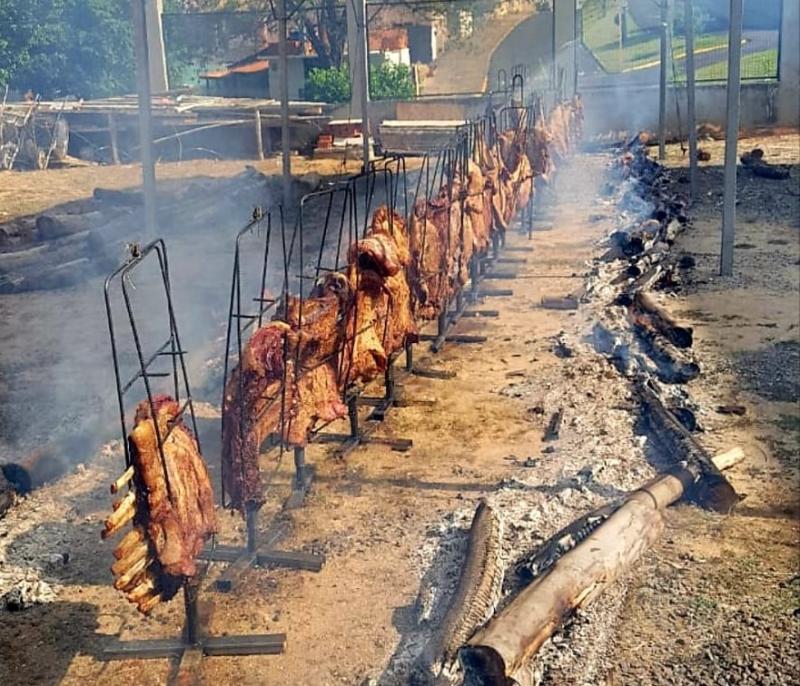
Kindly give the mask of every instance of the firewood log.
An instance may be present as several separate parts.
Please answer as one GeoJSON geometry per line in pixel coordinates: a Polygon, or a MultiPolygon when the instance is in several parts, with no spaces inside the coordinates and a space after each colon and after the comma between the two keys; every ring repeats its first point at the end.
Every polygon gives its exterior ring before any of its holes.
{"type": "Polygon", "coordinates": [[[77,214],[44,214],[37,217],[35,222],[38,238],[42,240],[51,240],[64,237],[102,225],[110,221],[120,214],[120,210],[110,210],[103,211],[96,210],[77,214]]]}
{"type": "Polygon", "coordinates": [[[639,291],[634,296],[631,308],[631,314],[637,325],[645,327],[649,330],[658,332],[670,341],[676,347],[685,349],[691,347],[693,342],[693,328],[679,324],[675,318],[665,309],[659,305],[649,293],[639,291]]]}

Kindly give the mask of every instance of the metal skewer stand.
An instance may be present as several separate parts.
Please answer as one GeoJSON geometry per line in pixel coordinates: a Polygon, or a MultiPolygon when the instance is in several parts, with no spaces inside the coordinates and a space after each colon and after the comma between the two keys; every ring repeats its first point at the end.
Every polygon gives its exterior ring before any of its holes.
{"type": "MultiPolygon", "coordinates": [[[[267,281],[272,248],[272,260],[276,259],[274,242],[281,241],[284,252],[283,209],[279,206],[269,211],[256,207],[252,220],[236,235],[224,361],[223,395],[227,387],[231,369],[231,349],[235,344],[236,362],[241,360],[246,335],[258,329],[271,314],[276,314],[280,303],[279,297],[269,297],[267,281]],[[256,274],[246,268],[252,264],[258,268],[256,274]],[[244,292],[248,286],[254,286],[253,290],[244,292]],[[246,301],[246,294],[251,294],[251,298],[246,301]]],[[[263,539],[259,541],[258,522],[259,507],[249,503],[245,505],[246,546],[215,545],[202,550],[201,559],[230,564],[215,582],[216,590],[230,592],[242,576],[252,568],[274,566],[316,572],[320,571],[326,559],[322,555],[280,550],[273,548],[285,534],[285,527],[273,526],[263,539]]],[[[292,496],[300,490],[305,495],[314,473],[303,464],[297,465],[292,496]]],[[[284,273],[280,286],[285,286],[285,253],[277,258],[284,267],[284,273]]],[[[223,479],[222,506],[229,507],[223,479]]],[[[226,412],[230,411],[223,396],[222,412],[224,422],[226,412]]],[[[284,454],[281,445],[278,463],[284,454]]]]}
{"type": "MultiPolygon", "coordinates": [[[[188,411],[192,430],[197,438],[197,428],[185,361],[186,352],[181,344],[172,300],[166,246],[161,238],[142,248],[132,244],[130,258],[105,280],[104,292],[121,425],[121,435],[125,453],[126,469],[131,463],[125,396],[140,380],[143,384],[151,412],[155,418],[154,393],[157,386],[169,388],[180,407],[179,419],[188,411]],[[135,310],[133,276],[143,263],[157,267],[165,302],[169,333],[165,342],[151,350],[145,350],[143,330],[138,325],[135,310]],[[113,290],[121,291],[135,353],[137,371],[127,380],[122,376],[121,361],[129,352],[121,349],[114,321],[113,290]],[[164,358],[170,359],[166,369],[157,368],[164,358]]],[[[102,660],[176,658],[180,660],[178,678],[195,677],[204,656],[231,656],[282,653],[286,639],[285,634],[261,634],[226,636],[209,636],[203,629],[211,609],[202,614],[198,601],[200,580],[200,575],[185,581],[183,587],[185,620],[182,635],[176,638],[122,641],[113,640],[104,646],[102,660]]],[[[158,449],[164,472],[167,476],[164,445],[169,433],[164,437],[157,428],[158,449]]],[[[148,320],[154,320],[153,306],[148,304],[148,320]]]]}
{"type": "MultiPolygon", "coordinates": [[[[308,194],[301,199],[300,212],[292,240],[292,249],[296,241],[299,248],[299,263],[298,286],[302,303],[307,280],[315,283],[326,274],[345,271],[347,263],[347,254],[350,246],[367,234],[373,211],[380,205],[386,205],[392,218],[399,187],[389,166],[395,165],[404,171],[404,161],[387,160],[383,168],[373,168],[350,178],[345,184],[308,194]],[[318,254],[313,275],[305,272],[304,248],[307,240],[306,233],[313,230],[310,224],[316,214],[324,214],[318,254]]],[[[410,439],[387,438],[375,435],[376,423],[361,426],[358,409],[363,397],[358,386],[350,383],[348,377],[354,361],[343,354],[339,362],[338,382],[343,391],[343,399],[348,411],[349,433],[323,432],[324,427],[312,433],[310,443],[340,443],[332,455],[341,460],[359,446],[369,444],[386,446],[396,451],[405,452],[414,445],[410,439]]],[[[362,404],[383,407],[374,418],[385,416],[386,409],[394,405],[395,394],[394,377],[392,370],[392,360],[388,360],[384,379],[386,384],[383,398],[377,399],[369,398],[362,404]]],[[[304,462],[304,448],[295,448],[296,463],[304,462]]],[[[352,357],[355,353],[355,344],[346,345],[352,357]]],[[[360,332],[352,331],[345,334],[354,338],[360,332]]],[[[359,307],[359,300],[356,293],[355,309],[359,307]]]]}

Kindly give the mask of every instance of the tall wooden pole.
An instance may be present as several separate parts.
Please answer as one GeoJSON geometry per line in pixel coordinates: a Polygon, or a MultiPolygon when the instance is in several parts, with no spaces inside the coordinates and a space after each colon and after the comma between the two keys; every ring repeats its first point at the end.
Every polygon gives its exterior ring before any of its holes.
{"type": "Polygon", "coordinates": [[[286,0],[278,0],[277,4],[279,33],[279,54],[280,74],[279,87],[281,110],[281,137],[282,159],[282,201],[285,208],[291,204],[291,170],[289,118],[288,67],[287,22],[286,0]]]}
{"type": "Polygon", "coordinates": [[[579,69],[578,63],[579,55],[578,44],[580,40],[578,22],[578,0],[574,0],[573,9],[573,95],[578,95],[579,69]]]}
{"type": "Polygon", "coordinates": [[[669,0],[661,0],[660,8],[661,12],[660,68],[659,91],[659,159],[663,160],[666,156],[667,89],[671,50],[670,40],[671,33],[669,25],[670,20],[669,5],[669,0]]]}
{"type": "Polygon", "coordinates": [[[690,190],[692,203],[697,200],[698,188],[698,167],[697,144],[695,75],[694,45],[693,0],[684,0],[684,17],[686,48],[687,105],[690,175],[690,190]]]}
{"type": "Polygon", "coordinates": [[[555,4],[556,0],[552,0],[551,7],[552,18],[551,29],[551,63],[550,78],[551,88],[554,92],[556,88],[556,66],[557,60],[556,37],[556,15],[555,4]]]}
{"type": "Polygon", "coordinates": [[[363,167],[366,172],[371,156],[371,150],[368,113],[369,107],[368,49],[367,30],[367,16],[365,0],[347,0],[346,7],[348,34],[349,71],[351,79],[351,111],[359,110],[362,124],[362,151],[363,167]]]}
{"type": "Polygon", "coordinates": [[[730,25],[728,49],[727,112],[726,125],[723,218],[721,247],[720,272],[721,276],[731,276],[733,271],[736,209],[737,152],[740,111],[740,71],[743,0],[730,0],[730,25]]]}
{"type": "Polygon", "coordinates": [[[135,52],[137,64],[137,75],[139,130],[143,183],[145,219],[145,233],[148,238],[154,238],[157,232],[156,193],[156,179],[153,146],[153,138],[149,57],[147,34],[146,0],[133,0],[133,13],[135,52]]]}

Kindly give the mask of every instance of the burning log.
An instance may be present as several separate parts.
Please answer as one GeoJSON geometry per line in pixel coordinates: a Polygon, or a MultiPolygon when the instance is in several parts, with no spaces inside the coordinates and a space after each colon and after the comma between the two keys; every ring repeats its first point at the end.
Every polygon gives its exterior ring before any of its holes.
{"type": "Polygon", "coordinates": [[[503,579],[503,569],[500,557],[502,538],[501,522],[492,509],[483,500],[476,510],[470,530],[465,561],[461,569],[458,585],[451,599],[446,613],[438,629],[425,647],[413,666],[410,681],[417,686],[434,683],[438,677],[449,674],[455,665],[458,650],[473,632],[490,618],[499,600],[503,579]]]}
{"type": "Polygon", "coordinates": [[[2,471],[0,471],[0,518],[4,515],[6,511],[12,507],[15,501],[15,490],[10,482],[7,480],[2,471]]]}
{"type": "Polygon", "coordinates": [[[663,530],[664,522],[650,495],[642,492],[634,495],[580,545],[564,555],[550,570],[527,587],[459,651],[459,658],[465,674],[465,684],[487,686],[506,686],[517,672],[575,609],[590,602],[632,565],[647,548],[655,542],[663,530]]]}
{"type": "MultiPolygon", "coordinates": [[[[686,468],[658,478],[634,492],[609,516],[606,508],[596,511],[600,524],[579,543],[570,549],[548,567],[495,617],[472,637],[458,653],[465,675],[464,684],[471,686],[503,686],[518,682],[515,678],[526,663],[574,610],[590,603],[607,587],[628,570],[659,537],[664,528],[662,512],[666,507],[680,499],[694,484],[694,474],[686,468]]],[[[731,464],[734,456],[727,453],[711,461],[716,470],[731,464]]]]}
{"type": "Polygon", "coordinates": [[[655,301],[649,293],[639,291],[635,294],[629,310],[636,324],[652,332],[656,332],[664,336],[677,347],[683,349],[690,348],[693,343],[693,328],[679,324],[675,318],[655,301]]]}
{"type": "Polygon", "coordinates": [[[674,346],[669,342],[658,337],[637,326],[637,333],[643,338],[645,350],[648,355],[655,364],[658,378],[662,383],[673,384],[684,384],[697,378],[701,370],[699,364],[689,355],[674,346]]]}
{"type": "Polygon", "coordinates": [[[692,480],[687,490],[687,497],[700,506],[727,513],[738,503],[739,498],[733,488],[715,465],[711,457],[694,438],[672,415],[664,406],[659,398],[647,384],[639,383],[638,390],[643,418],[656,443],[662,447],[665,455],[671,455],[676,462],[676,468],[687,474],[691,474],[692,480]]]}

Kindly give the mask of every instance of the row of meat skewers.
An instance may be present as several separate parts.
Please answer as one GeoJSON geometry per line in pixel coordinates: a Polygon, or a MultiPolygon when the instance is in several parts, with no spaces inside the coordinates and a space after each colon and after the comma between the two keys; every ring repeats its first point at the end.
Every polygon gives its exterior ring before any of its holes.
{"type": "MultiPolygon", "coordinates": [[[[522,116],[514,127],[497,135],[493,146],[480,135],[469,156],[434,196],[416,201],[409,221],[384,205],[374,212],[366,235],[349,247],[345,268],[324,275],[306,298],[284,294],[275,318],[254,331],[225,387],[223,399],[222,479],[232,507],[243,511],[263,504],[263,488],[259,467],[260,446],[269,436],[277,434],[287,447],[305,447],[317,425],[347,416],[346,398],[384,373],[395,355],[417,340],[420,323],[437,318],[469,279],[471,261],[486,253],[495,233],[505,233],[514,217],[531,202],[536,176],[546,181],[579,138],[582,114],[578,99],[555,106],[546,121],[542,116],[531,128],[522,116]]],[[[196,560],[206,541],[217,531],[211,482],[194,434],[183,423],[178,403],[166,395],[139,404],[129,440],[131,465],[111,487],[112,494],[127,490],[105,522],[103,538],[125,533],[114,551],[114,586],[144,614],[171,597],[198,572],[196,560]]]]}

